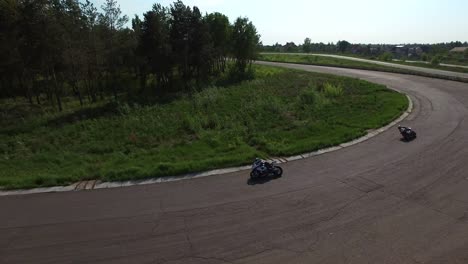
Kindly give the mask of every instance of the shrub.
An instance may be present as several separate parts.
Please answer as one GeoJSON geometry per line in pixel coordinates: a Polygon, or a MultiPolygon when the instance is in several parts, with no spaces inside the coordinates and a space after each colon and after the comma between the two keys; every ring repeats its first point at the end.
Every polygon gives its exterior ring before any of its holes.
{"type": "Polygon", "coordinates": [[[439,65],[441,62],[441,56],[436,56],[432,58],[431,63],[433,65],[439,65]]]}
{"type": "Polygon", "coordinates": [[[334,85],[329,83],[325,83],[324,86],[323,92],[325,96],[331,98],[336,97],[340,97],[342,96],[344,92],[343,88],[339,85],[334,85]]]}
{"type": "Polygon", "coordinates": [[[312,85],[309,85],[307,88],[302,91],[299,95],[299,104],[302,109],[308,108],[312,107],[317,110],[321,109],[324,106],[329,103],[329,101],[326,97],[324,92],[322,93],[318,90],[312,85]]]}
{"type": "Polygon", "coordinates": [[[380,60],[387,61],[391,61],[393,59],[393,55],[389,52],[387,52],[383,53],[380,57],[380,60]]]}
{"type": "Polygon", "coordinates": [[[315,89],[305,89],[300,95],[299,97],[302,104],[307,105],[313,105],[316,103],[318,95],[317,91],[313,90],[315,89]]]}
{"type": "Polygon", "coordinates": [[[424,61],[428,61],[429,60],[429,56],[425,53],[424,52],[421,56],[421,60],[424,61]]]}

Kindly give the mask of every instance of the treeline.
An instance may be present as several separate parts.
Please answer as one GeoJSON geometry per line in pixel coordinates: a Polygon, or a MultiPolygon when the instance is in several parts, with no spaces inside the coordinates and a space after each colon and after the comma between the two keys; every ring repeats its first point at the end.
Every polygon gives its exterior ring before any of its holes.
{"type": "Polygon", "coordinates": [[[333,53],[337,52],[337,47],[335,43],[322,43],[324,42],[316,43],[312,43],[308,37],[303,44],[297,44],[294,42],[288,42],[284,44],[276,43],[273,45],[261,45],[261,52],[291,52],[293,53],[298,52],[302,52],[333,53]]]}
{"type": "Polygon", "coordinates": [[[227,16],[217,13],[203,15],[197,7],[187,6],[180,0],[165,8],[158,3],[141,17],[135,16],[131,21],[132,28],[128,28],[129,18],[122,13],[116,0],[107,0],[101,7],[102,13],[89,1],[83,2],[76,0],[2,0],[0,4],[0,98],[24,96],[32,103],[41,104],[45,102],[52,104],[61,111],[63,107],[62,100],[65,96],[74,96],[83,104],[130,93],[142,96],[149,93],[156,95],[179,92],[198,87],[221,75],[226,75],[240,79],[248,76],[251,63],[257,52],[259,36],[254,25],[246,18],[239,18],[231,25],[227,16]]]}
{"type": "MultiPolygon", "coordinates": [[[[299,44],[292,42],[288,42],[283,45],[278,43],[271,45],[265,45],[261,47],[261,52],[289,52],[322,53],[344,53],[353,54],[370,57],[379,57],[387,53],[393,53],[396,57],[403,58],[412,57],[416,59],[423,59],[428,57],[432,57],[440,55],[449,55],[449,51],[456,47],[468,47],[468,42],[453,41],[451,42],[431,44],[407,44],[403,45],[381,44],[354,44],[344,40],[339,41],[336,43],[313,43],[310,38],[306,38],[303,43],[299,44]]],[[[451,56],[459,57],[463,61],[467,54],[451,54],[451,56]]]]}

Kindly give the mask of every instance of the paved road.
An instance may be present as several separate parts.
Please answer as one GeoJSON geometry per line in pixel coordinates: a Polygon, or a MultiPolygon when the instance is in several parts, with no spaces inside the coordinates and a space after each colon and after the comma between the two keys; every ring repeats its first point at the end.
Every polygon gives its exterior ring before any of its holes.
{"type": "MultiPolygon", "coordinates": [[[[453,77],[463,78],[468,79],[468,73],[463,73],[434,69],[415,66],[405,65],[393,63],[379,61],[345,56],[326,54],[322,54],[300,53],[281,53],[279,54],[297,55],[305,55],[316,56],[329,57],[363,62],[386,66],[390,67],[410,70],[420,72],[439,75],[453,77]]],[[[265,54],[277,54],[279,53],[262,53],[265,54]]]]}
{"type": "Polygon", "coordinates": [[[368,141],[346,149],[305,160],[283,164],[285,174],[283,178],[256,185],[247,185],[248,172],[239,172],[226,175],[164,184],[92,191],[0,197],[0,263],[208,263],[331,263],[461,263],[468,263],[468,108],[468,84],[413,76],[354,70],[286,64],[282,66],[356,77],[383,84],[408,93],[415,102],[415,110],[404,123],[418,130],[420,137],[412,143],[401,143],[396,129],[387,131],[368,141]]]}

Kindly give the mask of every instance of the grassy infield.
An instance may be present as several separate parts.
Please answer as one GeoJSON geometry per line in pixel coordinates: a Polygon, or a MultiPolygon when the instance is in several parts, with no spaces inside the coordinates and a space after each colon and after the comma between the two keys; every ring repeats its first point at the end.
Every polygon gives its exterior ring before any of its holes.
{"type": "Polygon", "coordinates": [[[256,72],[257,79],[226,88],[212,87],[165,104],[143,106],[112,103],[85,109],[68,105],[67,112],[60,114],[37,109],[41,114],[32,116],[28,104],[9,101],[0,102],[0,185],[4,188],[24,188],[67,184],[85,179],[119,180],[138,179],[171,175],[250,163],[254,157],[292,155],[335,145],[364,135],[366,130],[383,126],[401,114],[407,107],[408,103],[405,96],[389,90],[382,86],[355,79],[269,67],[257,66],[256,72]]]}
{"type": "Polygon", "coordinates": [[[420,67],[433,69],[437,69],[441,70],[457,72],[464,73],[468,73],[468,69],[467,68],[459,67],[452,67],[440,65],[426,64],[428,63],[419,62],[409,63],[411,62],[397,61],[393,61],[390,63],[400,64],[404,65],[420,67]]]}
{"type": "MultiPolygon", "coordinates": [[[[425,73],[422,72],[396,68],[372,63],[356,61],[338,58],[309,55],[293,54],[283,54],[280,53],[276,54],[261,54],[257,60],[278,62],[282,62],[303,64],[323,66],[329,66],[347,68],[353,68],[358,69],[379,71],[397,73],[417,75],[429,77],[433,77],[458,81],[468,82],[468,80],[460,78],[440,76],[435,74],[425,73]]],[[[420,63],[392,62],[391,63],[420,67],[444,70],[464,73],[468,73],[468,69],[427,64],[420,63]]]]}

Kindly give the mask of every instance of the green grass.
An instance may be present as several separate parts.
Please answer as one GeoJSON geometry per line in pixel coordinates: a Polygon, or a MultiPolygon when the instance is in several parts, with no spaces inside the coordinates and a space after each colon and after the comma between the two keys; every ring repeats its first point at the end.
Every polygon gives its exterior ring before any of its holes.
{"type": "Polygon", "coordinates": [[[60,114],[38,106],[31,107],[25,102],[1,101],[0,109],[0,186],[8,189],[69,184],[81,180],[98,179],[108,181],[132,180],[181,174],[250,163],[254,157],[280,156],[293,155],[339,144],[363,135],[370,129],[383,126],[401,114],[408,107],[406,97],[383,86],[355,79],[270,67],[256,66],[256,79],[226,88],[220,87],[211,87],[199,92],[176,99],[169,103],[145,106],[120,103],[99,104],[82,109],[73,100],[67,103],[66,112],[60,114]]]}
{"type": "Polygon", "coordinates": [[[258,59],[266,61],[283,62],[315,65],[324,66],[329,66],[349,68],[353,68],[369,70],[378,70],[394,72],[400,72],[400,69],[371,63],[350,60],[338,58],[330,57],[309,55],[283,54],[260,54],[258,59]]]}
{"type": "Polygon", "coordinates": [[[429,64],[422,62],[413,62],[395,61],[390,62],[392,63],[399,64],[403,65],[420,67],[448,71],[464,73],[468,73],[468,69],[466,68],[458,67],[454,67],[438,65],[429,64]]]}
{"type": "MultiPolygon", "coordinates": [[[[468,82],[468,79],[464,78],[453,77],[421,72],[382,65],[366,62],[356,61],[338,58],[299,54],[283,54],[280,53],[276,54],[259,54],[258,60],[264,61],[279,62],[303,64],[309,65],[326,66],[357,69],[379,71],[395,73],[408,74],[428,77],[451,80],[464,82],[468,82]]],[[[423,64],[425,68],[432,68],[467,73],[467,69],[447,67],[438,65],[438,66],[423,64]]],[[[402,64],[412,66],[420,66],[420,64],[400,62],[399,64],[402,64]]],[[[390,62],[397,64],[399,62],[390,62]]]]}

